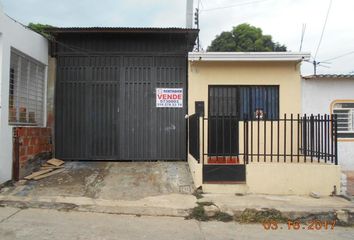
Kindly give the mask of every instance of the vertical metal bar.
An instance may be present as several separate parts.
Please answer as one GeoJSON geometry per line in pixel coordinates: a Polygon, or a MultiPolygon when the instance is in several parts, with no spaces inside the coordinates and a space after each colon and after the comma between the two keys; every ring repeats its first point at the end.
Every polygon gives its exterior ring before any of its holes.
{"type": "MultiPolygon", "coordinates": [[[[222,120],[221,126],[222,124],[222,157],[225,158],[225,143],[226,145],[225,139],[226,141],[225,134],[225,115],[226,114],[222,113],[221,122],[222,120]]],[[[230,147],[231,149],[231,145],[230,143],[230,147]]]]}
{"type": "Polygon", "coordinates": [[[280,119],[278,116],[277,123],[277,162],[281,161],[280,160],[280,119]]]}
{"type": "Polygon", "coordinates": [[[209,114],[209,118],[208,116],[207,121],[208,137],[208,142],[207,157],[207,161],[209,161],[209,158],[211,154],[212,146],[212,139],[211,134],[212,136],[211,132],[212,128],[212,118],[209,114]]]}
{"type": "Polygon", "coordinates": [[[291,114],[291,154],[290,152],[291,158],[291,162],[293,162],[293,123],[294,119],[293,118],[293,114],[291,114]]]}
{"type": "Polygon", "coordinates": [[[304,122],[303,123],[303,136],[302,138],[304,142],[303,143],[302,150],[303,148],[304,156],[304,161],[306,164],[307,154],[307,134],[308,136],[307,129],[307,118],[306,113],[303,118],[304,122]]]}
{"type": "Polygon", "coordinates": [[[246,154],[247,152],[246,158],[246,162],[248,165],[249,161],[249,123],[247,119],[246,123],[247,125],[246,132],[247,130],[246,134],[247,138],[246,145],[246,154]]]}
{"type": "Polygon", "coordinates": [[[323,138],[324,133],[323,132],[324,129],[323,124],[323,117],[321,114],[320,121],[320,134],[321,132],[320,141],[320,156],[322,160],[323,158],[323,147],[324,143],[323,138]]]}
{"type": "Polygon", "coordinates": [[[331,131],[331,117],[329,114],[327,117],[327,149],[328,161],[332,162],[331,161],[331,141],[330,139],[332,134],[331,131]]]}
{"type": "Polygon", "coordinates": [[[247,138],[246,133],[247,135],[246,128],[246,120],[244,119],[243,123],[244,127],[243,132],[244,137],[243,142],[244,140],[243,146],[244,144],[244,151],[243,149],[244,153],[244,162],[246,162],[246,150],[247,152],[246,148],[247,142],[247,138]]]}
{"type": "Polygon", "coordinates": [[[198,159],[198,163],[200,163],[200,118],[197,114],[196,116],[197,126],[197,151],[198,159]]]}
{"type": "Polygon", "coordinates": [[[300,114],[297,114],[297,161],[300,162],[300,114]]]}
{"type": "MultiPolygon", "coordinates": [[[[233,122],[232,115],[232,113],[230,113],[229,118],[229,141],[230,147],[229,154],[230,160],[232,157],[232,136],[231,138],[232,134],[232,127],[231,127],[233,122]]],[[[237,144],[239,144],[239,141],[237,141],[237,144]]],[[[237,138],[238,140],[238,135],[237,138]]]]}
{"type": "Polygon", "coordinates": [[[325,137],[324,135],[324,154],[325,162],[326,164],[328,159],[327,156],[328,155],[327,148],[328,135],[327,132],[328,134],[327,123],[327,114],[325,114],[324,117],[324,129],[325,127],[324,133],[325,137]]]}
{"type": "Polygon", "coordinates": [[[332,114],[331,117],[331,163],[333,163],[335,159],[333,158],[335,157],[334,154],[334,144],[335,146],[334,139],[335,126],[334,119],[334,114],[332,114]]]}
{"type": "Polygon", "coordinates": [[[251,136],[250,134],[251,138],[251,156],[250,154],[251,158],[251,162],[253,162],[253,132],[254,134],[253,127],[253,122],[254,124],[253,120],[253,116],[252,115],[250,119],[251,121],[251,136]]]}
{"type": "Polygon", "coordinates": [[[264,162],[266,162],[266,152],[267,154],[266,145],[267,142],[266,139],[267,141],[266,134],[267,136],[266,131],[266,127],[267,123],[266,119],[263,120],[264,128],[264,162]]]}
{"type": "Polygon", "coordinates": [[[257,118],[257,162],[261,161],[260,160],[260,120],[258,116],[257,118]]]}
{"type": "Polygon", "coordinates": [[[284,115],[284,162],[286,162],[286,154],[287,156],[286,151],[286,144],[287,140],[286,142],[287,138],[286,140],[287,125],[287,117],[285,113],[284,115]]]}
{"type": "Polygon", "coordinates": [[[218,114],[215,118],[215,126],[216,124],[215,129],[216,138],[215,145],[215,154],[217,158],[219,153],[218,150],[219,150],[218,147],[219,131],[218,127],[219,125],[219,118],[218,114]]]}
{"type": "Polygon", "coordinates": [[[205,145],[204,147],[205,143],[205,125],[204,121],[205,121],[204,117],[202,117],[202,162],[204,166],[205,162],[205,159],[204,161],[205,155],[205,145]]]}
{"type": "Polygon", "coordinates": [[[320,142],[321,138],[319,137],[321,137],[320,133],[321,135],[320,126],[321,128],[320,123],[320,114],[318,114],[317,119],[317,154],[318,162],[320,162],[320,145],[321,147],[320,142]]]}
{"type": "Polygon", "coordinates": [[[333,136],[334,134],[335,144],[334,142],[335,146],[335,165],[338,165],[338,121],[336,113],[334,116],[334,121],[335,129],[334,127],[334,132],[333,136]]]}
{"type": "Polygon", "coordinates": [[[311,163],[313,162],[314,150],[314,117],[311,113],[310,125],[311,133],[310,137],[311,145],[311,163]]]}
{"type": "Polygon", "coordinates": [[[269,120],[271,121],[271,142],[270,157],[271,157],[270,161],[273,162],[273,119],[269,120]]]}

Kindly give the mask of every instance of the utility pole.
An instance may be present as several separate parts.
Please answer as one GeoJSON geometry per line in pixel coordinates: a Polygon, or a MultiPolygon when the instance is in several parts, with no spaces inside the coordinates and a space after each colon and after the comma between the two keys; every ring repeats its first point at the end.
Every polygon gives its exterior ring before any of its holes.
{"type": "MultiPolygon", "coordinates": [[[[199,28],[199,7],[195,9],[195,13],[194,16],[195,14],[194,20],[195,20],[194,22],[198,30],[199,28]]],[[[200,40],[199,35],[198,33],[197,44],[197,50],[199,53],[200,49],[200,40]]]]}
{"type": "Polygon", "coordinates": [[[314,74],[316,77],[317,73],[317,67],[318,63],[314,60],[313,62],[314,70],[314,74]]]}

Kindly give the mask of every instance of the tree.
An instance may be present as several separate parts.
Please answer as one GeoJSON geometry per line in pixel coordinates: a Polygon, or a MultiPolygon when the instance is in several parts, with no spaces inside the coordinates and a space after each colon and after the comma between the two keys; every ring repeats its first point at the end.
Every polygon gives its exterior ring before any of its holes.
{"type": "Polygon", "coordinates": [[[273,42],[272,36],[268,35],[264,35],[261,29],[250,25],[246,23],[233,27],[232,31],[223,32],[214,39],[211,44],[208,48],[208,51],[223,52],[229,52],[233,51],[238,52],[265,52],[276,51],[278,52],[287,51],[286,46],[281,44],[277,42],[273,42]]]}
{"type": "Polygon", "coordinates": [[[50,34],[46,31],[48,28],[53,28],[53,26],[39,23],[29,23],[28,28],[29,28],[34,31],[42,35],[47,38],[50,38],[50,34]]]}

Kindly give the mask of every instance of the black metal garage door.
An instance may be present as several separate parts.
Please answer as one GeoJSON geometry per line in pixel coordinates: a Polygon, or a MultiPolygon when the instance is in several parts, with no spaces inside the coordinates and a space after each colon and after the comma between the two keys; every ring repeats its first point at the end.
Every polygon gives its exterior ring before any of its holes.
{"type": "Polygon", "coordinates": [[[138,54],[134,53],[126,54],[117,53],[105,54],[57,54],[56,106],[55,139],[56,157],[69,160],[186,160],[186,124],[185,115],[187,111],[187,59],[186,54],[138,54]],[[183,108],[156,108],[156,88],[183,88],[183,108]]]}

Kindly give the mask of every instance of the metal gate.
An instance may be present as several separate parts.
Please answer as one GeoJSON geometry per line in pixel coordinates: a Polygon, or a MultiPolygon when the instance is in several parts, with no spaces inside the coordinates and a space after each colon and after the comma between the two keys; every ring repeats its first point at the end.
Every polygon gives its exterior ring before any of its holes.
{"type": "Polygon", "coordinates": [[[186,56],[57,56],[56,112],[56,156],[61,159],[100,160],[183,160],[186,156],[186,121],[184,117],[186,113],[186,56]],[[184,88],[184,108],[156,108],[156,88],[184,88]]]}
{"type": "MultiPolygon", "coordinates": [[[[240,158],[240,152],[239,145],[240,141],[246,142],[245,124],[243,128],[243,138],[245,139],[240,138],[240,123],[244,124],[243,120],[250,119],[277,119],[279,115],[279,86],[227,85],[218,86],[213,84],[209,88],[209,100],[208,118],[204,118],[203,125],[207,124],[208,134],[207,138],[208,140],[207,153],[202,154],[208,158],[203,160],[203,182],[242,182],[246,180],[245,163],[245,159],[240,158]]],[[[254,136],[252,131],[251,136],[254,136]]]]}

